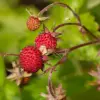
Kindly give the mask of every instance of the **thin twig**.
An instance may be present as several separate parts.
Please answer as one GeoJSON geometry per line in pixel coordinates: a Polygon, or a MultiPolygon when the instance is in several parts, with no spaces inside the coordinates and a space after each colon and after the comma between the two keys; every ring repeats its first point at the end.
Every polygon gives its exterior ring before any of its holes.
{"type": "Polygon", "coordinates": [[[78,21],[78,23],[82,24],[81,23],[81,22],[80,18],[76,12],[74,12],[74,11],[71,7],[66,4],[59,2],[55,2],[47,6],[38,13],[38,16],[41,16],[44,12],[49,11],[47,10],[56,5],[59,5],[65,8],[67,8],[71,11],[78,21]]]}
{"type": "Polygon", "coordinates": [[[55,2],[47,6],[38,13],[38,16],[42,15],[42,14],[52,7],[56,5],[59,5],[65,8],[67,8],[71,11],[78,21],[78,23],[67,23],[61,24],[54,28],[53,31],[54,32],[59,28],[64,26],[67,25],[75,25],[80,26],[87,31],[87,33],[91,35],[93,38],[98,39],[96,36],[83,25],[82,26],[81,21],[79,15],[74,11],[73,10],[71,7],[66,4],[59,2],[55,2]]]}
{"type": "Polygon", "coordinates": [[[98,39],[98,37],[96,36],[89,30],[83,25],[82,28],[86,30],[88,34],[89,34],[96,39],[98,39]]]}
{"type": "Polygon", "coordinates": [[[55,98],[54,90],[51,79],[52,75],[52,70],[51,70],[48,77],[48,86],[50,94],[55,98]]]}
{"type": "Polygon", "coordinates": [[[58,29],[64,26],[69,25],[81,26],[81,24],[77,23],[62,23],[64,24],[60,24],[53,28],[53,32],[54,32],[58,29]]]}
{"type": "Polygon", "coordinates": [[[67,56],[70,52],[83,47],[94,44],[100,43],[100,40],[95,40],[97,41],[93,41],[85,43],[75,46],[73,46],[73,47],[61,50],[58,50],[57,53],[64,53],[64,55],[54,66],[49,68],[45,70],[45,72],[49,72],[51,69],[53,73],[54,70],[55,72],[56,67],[60,64],[62,64],[65,60],[67,56]]]}
{"type": "Polygon", "coordinates": [[[56,26],[53,30],[54,33],[57,29],[58,29],[62,27],[67,25],[71,25],[80,26],[87,31],[87,33],[93,37],[93,38],[98,39],[94,34],[90,31],[83,25],[79,23],[62,23],[64,24],[60,24],[56,26]]]}
{"type": "Polygon", "coordinates": [[[12,54],[4,53],[0,53],[0,56],[19,56],[19,54],[12,54]]]}
{"type": "Polygon", "coordinates": [[[38,17],[42,15],[47,11],[49,11],[47,10],[54,6],[54,3],[51,4],[45,7],[38,13],[38,17]]]}
{"type": "Polygon", "coordinates": [[[67,51],[69,54],[70,52],[75,50],[86,46],[95,44],[100,43],[100,40],[94,40],[96,41],[91,41],[86,43],[80,44],[76,46],[74,46],[70,48],[57,50],[56,52],[59,53],[65,53],[67,51]]]}
{"type": "Polygon", "coordinates": [[[100,43],[100,40],[95,40],[97,41],[93,41],[82,44],[69,48],[69,52],[74,51],[75,50],[86,46],[95,44],[100,43]]]}

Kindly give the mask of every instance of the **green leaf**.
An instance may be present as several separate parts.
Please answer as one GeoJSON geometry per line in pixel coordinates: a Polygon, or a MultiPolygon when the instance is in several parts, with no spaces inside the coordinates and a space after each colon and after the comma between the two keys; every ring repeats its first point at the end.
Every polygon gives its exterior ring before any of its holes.
{"type": "Polygon", "coordinates": [[[90,9],[100,4],[100,0],[87,0],[88,2],[87,7],[88,5],[89,10],[90,9]]]}
{"type": "Polygon", "coordinates": [[[96,6],[91,9],[90,8],[91,13],[95,16],[95,20],[100,24],[100,13],[98,13],[100,8],[100,4],[99,4],[96,6]]]}
{"type": "Polygon", "coordinates": [[[82,24],[88,28],[89,30],[95,34],[94,32],[97,32],[98,28],[98,25],[96,21],[95,22],[95,17],[93,16],[88,12],[87,13],[81,14],[80,18],[81,17],[82,24]],[[89,17],[89,21],[88,19],[89,17]]]}
{"type": "Polygon", "coordinates": [[[4,88],[5,97],[6,99],[4,100],[21,100],[20,91],[21,91],[16,84],[9,81],[6,81],[4,88]]]}
{"type": "MultiPolygon", "coordinates": [[[[62,23],[69,22],[74,18],[75,18],[70,10],[67,8],[62,7],[58,5],[55,5],[51,10],[50,8],[51,14],[50,13],[50,18],[46,23],[46,25],[50,28],[52,28],[57,25],[62,23]]],[[[75,1],[71,0],[56,0],[59,1],[68,5],[76,12],[78,13],[80,8],[81,8],[84,3],[84,0],[73,0],[75,1]]]]}
{"type": "Polygon", "coordinates": [[[4,84],[5,78],[5,69],[4,62],[1,56],[0,57],[0,87],[1,89],[4,84]]]}
{"type": "Polygon", "coordinates": [[[96,87],[92,87],[92,88],[81,93],[81,92],[78,94],[74,95],[70,97],[71,99],[72,100],[80,100],[81,97],[81,100],[100,100],[100,92],[96,90],[98,89],[96,87]]]}
{"type": "Polygon", "coordinates": [[[22,99],[24,100],[28,100],[28,99],[32,100],[30,99],[39,100],[44,100],[44,98],[39,95],[43,92],[45,93],[46,91],[46,87],[48,83],[47,84],[48,77],[47,79],[47,75],[40,76],[34,75],[30,82],[30,83],[23,87],[22,92],[22,99]],[[27,94],[27,95],[26,96],[26,94],[27,94]]]}

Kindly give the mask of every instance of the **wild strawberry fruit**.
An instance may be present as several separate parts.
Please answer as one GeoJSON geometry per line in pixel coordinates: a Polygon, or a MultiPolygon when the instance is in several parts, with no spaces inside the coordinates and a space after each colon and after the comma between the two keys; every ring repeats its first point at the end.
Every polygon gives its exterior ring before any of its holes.
{"type": "Polygon", "coordinates": [[[39,28],[40,26],[40,21],[38,17],[31,16],[28,18],[27,25],[28,29],[32,31],[33,31],[39,28]]]}
{"type": "Polygon", "coordinates": [[[35,43],[37,48],[41,51],[43,55],[45,54],[49,54],[53,52],[56,48],[57,44],[57,40],[55,36],[52,35],[52,32],[50,32],[46,30],[36,38],[35,43]]]}
{"type": "Polygon", "coordinates": [[[24,48],[23,48],[21,52],[20,51],[19,61],[21,66],[24,70],[25,71],[31,73],[35,73],[36,72],[40,69],[42,69],[43,65],[42,55],[40,51],[36,48],[32,46],[28,46],[24,48]]]}

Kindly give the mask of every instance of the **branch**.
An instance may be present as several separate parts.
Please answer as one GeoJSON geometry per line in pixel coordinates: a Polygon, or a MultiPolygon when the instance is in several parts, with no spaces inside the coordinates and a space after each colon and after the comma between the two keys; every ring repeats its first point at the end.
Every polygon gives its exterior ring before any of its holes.
{"type": "Polygon", "coordinates": [[[50,94],[55,98],[56,96],[55,97],[55,92],[53,87],[51,79],[52,75],[52,70],[51,70],[48,77],[48,86],[49,90],[48,88],[50,94]]]}
{"type": "Polygon", "coordinates": [[[82,44],[69,48],[69,52],[74,51],[75,50],[86,46],[95,44],[100,43],[100,40],[95,40],[97,41],[93,41],[82,44]]]}
{"type": "Polygon", "coordinates": [[[0,56],[5,56],[3,57],[8,56],[19,56],[19,54],[12,54],[4,53],[0,53],[0,56]]]}
{"type": "Polygon", "coordinates": [[[70,48],[58,50],[57,49],[56,53],[65,53],[65,52],[69,53],[75,50],[86,46],[95,44],[100,43],[100,40],[94,40],[96,41],[91,41],[86,43],[80,44],[76,46],[74,46],[70,48]]]}
{"type": "Polygon", "coordinates": [[[42,15],[44,12],[49,11],[47,10],[56,5],[57,5],[61,6],[65,8],[67,8],[71,11],[78,21],[78,23],[82,24],[81,23],[81,22],[80,18],[77,13],[75,13],[73,9],[69,6],[66,4],[59,2],[55,2],[51,4],[42,9],[38,14],[38,16],[42,15]]]}
{"type": "Polygon", "coordinates": [[[49,68],[44,71],[44,73],[49,72],[51,69],[51,72],[54,72],[56,68],[59,64],[61,64],[66,61],[67,57],[67,55],[71,52],[75,50],[86,46],[95,44],[100,43],[100,40],[95,40],[97,41],[93,41],[85,43],[75,46],[74,46],[70,48],[65,49],[56,51],[56,53],[59,53],[64,54],[62,58],[52,67],[49,68]]]}
{"type": "Polygon", "coordinates": [[[78,14],[74,12],[72,8],[66,4],[59,2],[55,2],[51,4],[42,9],[38,14],[38,16],[42,15],[44,12],[49,11],[47,10],[56,5],[59,5],[65,8],[67,8],[71,11],[78,21],[78,23],[67,23],[61,24],[57,26],[53,29],[53,31],[54,33],[57,29],[66,25],[73,25],[80,26],[87,31],[87,33],[91,35],[93,38],[98,39],[93,33],[88,30],[85,26],[81,24],[81,22],[80,18],[78,14]]]}
{"type": "Polygon", "coordinates": [[[54,33],[57,29],[58,29],[64,26],[69,25],[81,26],[85,31],[88,31],[86,32],[94,38],[97,39],[99,39],[90,31],[83,25],[79,23],[62,23],[64,24],[60,24],[56,26],[53,30],[54,33]]]}

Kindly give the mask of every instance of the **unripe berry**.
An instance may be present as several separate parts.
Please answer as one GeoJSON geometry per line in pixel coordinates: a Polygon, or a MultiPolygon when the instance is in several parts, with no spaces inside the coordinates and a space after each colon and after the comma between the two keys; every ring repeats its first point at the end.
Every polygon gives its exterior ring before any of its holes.
{"type": "Polygon", "coordinates": [[[40,21],[38,17],[30,16],[27,22],[27,26],[29,30],[33,31],[39,28],[40,26],[40,21]]]}
{"type": "Polygon", "coordinates": [[[21,52],[20,51],[19,61],[21,66],[24,70],[25,71],[31,73],[35,73],[36,72],[40,69],[42,69],[43,65],[42,55],[40,51],[36,48],[32,46],[28,46],[24,48],[23,48],[21,52]]]}
{"type": "Polygon", "coordinates": [[[30,80],[30,77],[25,77],[23,78],[22,79],[21,84],[23,85],[27,84],[30,80]]]}

